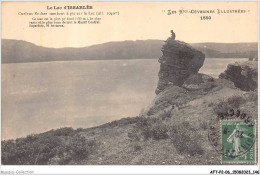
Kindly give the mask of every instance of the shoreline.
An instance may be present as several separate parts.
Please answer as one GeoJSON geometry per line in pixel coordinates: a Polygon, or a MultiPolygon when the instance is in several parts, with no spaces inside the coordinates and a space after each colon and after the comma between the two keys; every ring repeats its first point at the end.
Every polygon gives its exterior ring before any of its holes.
{"type": "MultiPolygon", "coordinates": [[[[155,60],[155,59],[157,60],[158,58],[138,58],[140,59],[136,58],[138,59],[108,59],[110,60],[104,59],[93,59],[79,60],[75,60],[59,61],[44,61],[40,62],[42,61],[34,62],[26,62],[10,63],[1,63],[2,65],[13,64],[29,64],[46,63],[58,63],[75,62],[79,62],[83,61],[81,62],[88,61],[94,61],[92,62],[97,61],[97,62],[100,61],[129,61],[146,60],[155,60]]],[[[247,58],[235,58],[231,57],[229,58],[204,58],[207,59],[239,59],[237,60],[242,59],[249,59],[247,58]]]]}

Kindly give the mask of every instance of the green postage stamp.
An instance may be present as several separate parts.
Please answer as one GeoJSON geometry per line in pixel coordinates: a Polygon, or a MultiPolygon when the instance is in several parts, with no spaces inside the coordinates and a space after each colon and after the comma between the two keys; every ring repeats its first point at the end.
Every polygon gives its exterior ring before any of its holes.
{"type": "Polygon", "coordinates": [[[241,120],[222,120],[221,123],[221,135],[222,151],[222,155],[221,159],[222,163],[254,163],[256,160],[256,149],[255,145],[256,139],[255,134],[256,130],[255,125],[255,121],[253,120],[249,121],[241,120]]]}

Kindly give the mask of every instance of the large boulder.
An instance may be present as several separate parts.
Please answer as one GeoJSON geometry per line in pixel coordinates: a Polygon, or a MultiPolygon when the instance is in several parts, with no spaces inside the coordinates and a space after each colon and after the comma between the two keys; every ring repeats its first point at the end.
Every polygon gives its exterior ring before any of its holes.
{"type": "Polygon", "coordinates": [[[184,83],[183,83],[182,87],[189,90],[200,90],[207,91],[208,89],[212,89],[215,85],[215,79],[212,77],[211,76],[199,73],[198,74],[194,74],[188,77],[184,83]]]}
{"type": "Polygon", "coordinates": [[[156,91],[155,90],[156,94],[158,94],[164,90],[164,89],[170,85],[181,86],[182,86],[185,81],[189,76],[193,74],[197,74],[199,70],[203,65],[205,59],[205,55],[188,44],[184,42],[176,40],[172,37],[169,37],[163,46],[162,49],[163,56],[159,58],[160,68],[159,75],[159,79],[156,91]]]}
{"type": "Polygon", "coordinates": [[[219,78],[226,79],[232,81],[236,87],[244,91],[252,91],[257,89],[258,83],[258,68],[257,61],[249,61],[247,62],[239,63],[229,64],[224,72],[219,75],[219,78]]]}

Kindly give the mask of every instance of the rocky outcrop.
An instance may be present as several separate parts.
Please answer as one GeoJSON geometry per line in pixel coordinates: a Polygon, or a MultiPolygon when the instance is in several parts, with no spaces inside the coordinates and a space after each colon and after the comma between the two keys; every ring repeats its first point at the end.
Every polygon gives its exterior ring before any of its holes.
{"type": "Polygon", "coordinates": [[[182,86],[183,87],[186,89],[191,90],[205,90],[209,88],[210,90],[212,85],[213,86],[214,86],[215,80],[214,78],[208,75],[203,74],[199,73],[198,74],[194,74],[188,77],[182,86]]]}
{"type": "Polygon", "coordinates": [[[155,90],[156,94],[158,94],[164,90],[164,89],[170,85],[181,86],[182,86],[185,81],[190,75],[198,73],[199,69],[201,68],[203,64],[205,59],[205,55],[201,52],[193,48],[189,44],[173,39],[176,37],[170,37],[170,39],[169,37],[163,46],[162,49],[163,56],[159,58],[159,63],[161,63],[160,68],[159,75],[159,79],[156,91],[155,90]]]}
{"type": "Polygon", "coordinates": [[[155,97],[151,104],[143,109],[140,114],[142,116],[155,116],[155,117],[168,110],[179,109],[187,106],[187,104],[196,99],[200,99],[209,95],[215,94],[221,91],[229,92],[230,91],[240,91],[234,85],[231,81],[224,79],[215,79],[207,75],[198,73],[200,74],[196,74],[189,76],[182,86],[173,86],[175,85],[170,86],[165,89],[155,97]]]}
{"type": "Polygon", "coordinates": [[[232,81],[236,87],[244,91],[252,91],[257,89],[258,83],[258,79],[257,62],[255,61],[250,61],[246,62],[240,63],[229,64],[224,72],[219,75],[219,78],[226,79],[232,81]]]}

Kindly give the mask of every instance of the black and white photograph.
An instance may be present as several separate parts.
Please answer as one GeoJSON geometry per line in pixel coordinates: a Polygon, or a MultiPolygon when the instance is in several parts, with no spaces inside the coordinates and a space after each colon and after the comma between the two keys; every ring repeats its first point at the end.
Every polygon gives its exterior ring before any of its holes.
{"type": "MultiPolygon", "coordinates": [[[[10,165],[53,165],[64,167],[60,165],[171,165],[179,166],[190,165],[258,165],[258,1],[211,1],[182,1],[121,2],[81,1],[1,1],[1,166],[10,165]]],[[[256,169],[250,173],[258,174],[256,169]]]]}

